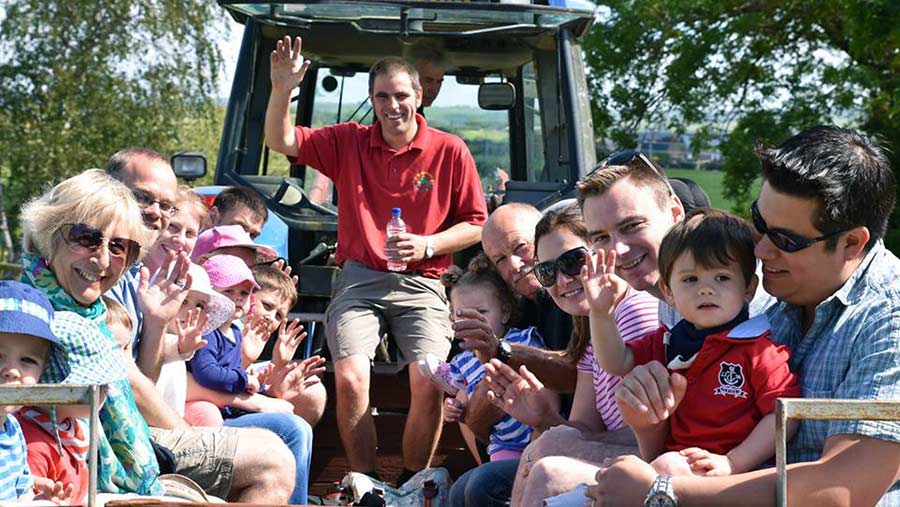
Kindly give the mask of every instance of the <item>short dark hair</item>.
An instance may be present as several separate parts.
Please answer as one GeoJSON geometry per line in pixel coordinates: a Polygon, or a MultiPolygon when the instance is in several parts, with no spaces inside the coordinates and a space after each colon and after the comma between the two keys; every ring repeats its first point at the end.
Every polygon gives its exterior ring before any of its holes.
{"type": "MultiPolygon", "coordinates": [[[[855,130],[828,125],[810,128],[792,137],[777,147],[758,145],[755,152],[762,163],[763,179],[777,191],[799,197],[817,199],[821,205],[813,224],[825,235],[864,225],[870,232],[870,239],[866,246],[866,251],[885,236],[890,216],[894,209],[896,194],[896,180],[886,153],[874,140],[855,130]]],[[[833,249],[839,239],[833,238],[826,241],[826,248],[833,249]]]]}
{"type": "Polygon", "coordinates": [[[583,208],[586,198],[603,195],[616,183],[630,176],[638,184],[652,190],[656,201],[660,209],[664,209],[670,197],[669,187],[660,175],[665,174],[662,169],[656,164],[658,174],[648,167],[640,159],[636,159],[627,165],[612,165],[595,169],[576,184],[578,204],[583,208]]]}
{"type": "Polygon", "coordinates": [[[232,186],[221,191],[216,197],[213,204],[221,214],[241,206],[247,208],[255,217],[261,219],[264,223],[268,217],[268,210],[263,200],[253,189],[242,186],[232,186]]]}
{"type": "Polygon", "coordinates": [[[724,211],[707,208],[698,208],[689,213],[684,220],[676,224],[670,229],[661,242],[658,257],[659,271],[662,280],[669,286],[674,263],[681,254],[690,252],[696,264],[706,268],[713,268],[735,262],[739,264],[745,283],[749,285],[756,268],[755,245],[752,226],[744,219],[724,211]]]}
{"type": "Polygon", "coordinates": [[[157,160],[169,165],[169,162],[163,155],[151,149],[142,147],[129,147],[115,153],[108,161],[105,167],[105,172],[113,178],[121,181],[120,173],[127,168],[133,158],[138,156],[153,160],[157,160]]]}
{"type": "Polygon", "coordinates": [[[374,91],[374,83],[377,76],[384,75],[392,75],[399,72],[403,72],[409,75],[413,89],[417,91],[421,89],[419,75],[414,65],[401,58],[392,56],[383,58],[372,65],[369,72],[369,79],[368,84],[369,94],[372,95],[374,91]]]}

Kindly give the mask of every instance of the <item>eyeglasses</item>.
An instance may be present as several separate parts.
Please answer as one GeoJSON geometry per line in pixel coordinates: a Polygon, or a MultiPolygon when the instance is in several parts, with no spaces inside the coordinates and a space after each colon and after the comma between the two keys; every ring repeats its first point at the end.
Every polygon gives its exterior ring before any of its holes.
{"type": "Polygon", "coordinates": [[[133,189],[132,194],[142,209],[152,206],[154,204],[158,204],[161,212],[171,217],[178,211],[173,202],[166,200],[158,200],[150,193],[137,189],[133,189]]]}
{"type": "Polygon", "coordinates": [[[585,257],[590,251],[585,247],[578,247],[560,254],[556,260],[540,262],[534,266],[534,273],[536,278],[543,287],[551,287],[556,283],[558,271],[560,271],[571,277],[579,275],[586,261],[585,257]]]}
{"type": "Polygon", "coordinates": [[[767,235],[775,246],[784,252],[791,253],[799,251],[807,248],[818,242],[829,239],[845,232],[847,229],[838,231],[815,238],[807,238],[789,231],[777,229],[770,229],[761,215],[758,209],[757,200],[750,205],[751,218],[755,228],[761,235],[767,235]]]}
{"type": "Polygon", "coordinates": [[[105,242],[111,256],[123,259],[129,264],[133,263],[139,255],[141,246],[138,242],[125,238],[105,238],[101,230],[85,224],[64,224],[59,228],[61,236],[68,246],[74,249],[86,249],[94,252],[105,242]]]}
{"type": "Polygon", "coordinates": [[[636,160],[639,160],[658,177],[665,185],[671,197],[676,195],[671,185],[667,176],[645,155],[642,152],[633,150],[622,150],[611,155],[599,163],[586,177],[591,175],[597,171],[609,166],[619,165],[620,166],[628,166],[636,160]]]}

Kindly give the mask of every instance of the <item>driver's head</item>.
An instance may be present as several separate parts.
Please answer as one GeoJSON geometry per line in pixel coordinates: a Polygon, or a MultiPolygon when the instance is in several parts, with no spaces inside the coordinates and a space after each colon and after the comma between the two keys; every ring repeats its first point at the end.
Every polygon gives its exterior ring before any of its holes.
{"type": "Polygon", "coordinates": [[[209,221],[211,227],[226,225],[240,225],[254,240],[259,236],[268,216],[268,210],[262,198],[252,189],[247,187],[236,186],[226,188],[216,196],[214,203],[209,212],[209,221]]]}
{"type": "Polygon", "coordinates": [[[413,59],[416,69],[419,74],[419,81],[423,91],[422,107],[430,107],[440,92],[446,70],[443,55],[438,51],[434,49],[426,47],[421,47],[413,50],[413,59]]]}

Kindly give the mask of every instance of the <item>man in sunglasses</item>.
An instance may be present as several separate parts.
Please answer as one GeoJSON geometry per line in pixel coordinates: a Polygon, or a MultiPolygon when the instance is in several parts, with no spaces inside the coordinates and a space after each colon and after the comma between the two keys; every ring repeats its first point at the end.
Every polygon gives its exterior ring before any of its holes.
{"type": "MultiPolygon", "coordinates": [[[[792,347],[791,369],[799,373],[804,397],[891,400],[900,398],[900,260],[885,248],[883,240],[895,202],[896,181],[884,151],[858,131],[822,125],[802,132],[777,147],[759,147],[756,152],[762,163],[763,183],[758,198],[750,208],[754,225],[760,235],[755,254],[762,261],[763,285],[779,301],[767,310],[773,340],[792,347]]],[[[789,467],[788,505],[900,505],[900,424],[893,422],[853,421],[805,421],[788,447],[788,463],[806,463],[789,467]]],[[[638,505],[652,493],[656,505],[760,505],[775,504],[775,469],[717,478],[676,477],[665,491],[657,491],[657,474],[638,458],[622,457],[597,472],[598,484],[587,491],[598,505],[638,505]]],[[[626,375],[619,396],[625,403],[622,414],[637,431],[652,427],[676,406],[685,386],[672,384],[664,367],[658,365],[626,375]]]]}

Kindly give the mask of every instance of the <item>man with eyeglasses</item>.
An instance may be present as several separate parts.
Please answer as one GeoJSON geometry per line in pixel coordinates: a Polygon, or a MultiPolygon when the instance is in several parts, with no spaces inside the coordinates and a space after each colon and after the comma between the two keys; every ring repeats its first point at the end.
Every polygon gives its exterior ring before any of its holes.
{"type": "MultiPolygon", "coordinates": [[[[129,378],[138,408],[150,427],[154,440],[171,451],[176,456],[176,469],[171,471],[189,476],[208,492],[231,500],[252,503],[285,503],[293,490],[293,472],[285,474],[284,463],[294,458],[278,436],[266,430],[242,428],[190,428],[162,399],[155,386],[162,361],[162,337],[169,320],[173,319],[190,289],[190,278],[186,275],[190,261],[183,252],[156,273],[141,275],[141,263],[136,263],[107,294],[124,305],[132,318],[134,336],[132,350],[135,360],[129,367],[129,378]],[[141,288],[145,276],[146,287],[141,288]]],[[[176,211],[173,202],[178,182],[169,163],[160,153],[144,148],[129,148],[116,153],[107,163],[106,172],[129,187],[141,207],[144,224],[150,229],[159,232],[168,226],[168,220],[176,211]]]]}
{"type": "MultiPolygon", "coordinates": [[[[760,235],[755,254],[762,261],[763,287],[779,301],[767,310],[773,340],[792,347],[791,369],[799,374],[804,397],[891,400],[900,399],[900,260],[885,248],[883,240],[895,201],[896,182],[885,152],[871,140],[857,131],[822,125],[802,132],[775,148],[762,146],[756,152],[762,162],[763,182],[758,199],[750,206],[754,225],[760,235]]],[[[900,505],[900,425],[896,422],[851,421],[805,421],[788,447],[788,505],[900,505]]],[[[668,481],[635,456],[624,456],[598,469],[597,484],[587,490],[595,505],[646,505],[651,498],[655,505],[771,505],[775,503],[775,472],[771,469],[725,477],[676,477],[668,481]]],[[[634,371],[624,379],[619,395],[623,415],[637,432],[649,430],[675,408],[685,386],[672,381],[662,364],[634,371]]]]}

